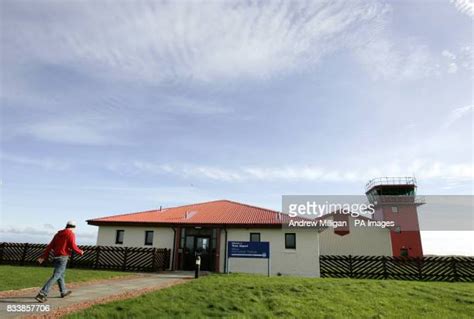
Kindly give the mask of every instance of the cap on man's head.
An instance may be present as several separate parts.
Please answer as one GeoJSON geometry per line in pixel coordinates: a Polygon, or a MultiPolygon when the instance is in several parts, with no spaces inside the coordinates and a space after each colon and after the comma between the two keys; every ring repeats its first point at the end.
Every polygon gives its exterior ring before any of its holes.
{"type": "Polygon", "coordinates": [[[75,228],[76,226],[76,222],[73,220],[71,220],[67,222],[66,227],[67,228],[75,228]]]}

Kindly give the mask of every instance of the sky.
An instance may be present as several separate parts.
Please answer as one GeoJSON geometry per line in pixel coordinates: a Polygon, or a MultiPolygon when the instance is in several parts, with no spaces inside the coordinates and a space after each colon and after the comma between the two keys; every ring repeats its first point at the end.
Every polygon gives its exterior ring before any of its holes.
{"type": "MultiPolygon", "coordinates": [[[[1,216],[0,241],[44,242],[70,219],[78,220],[78,243],[95,243],[97,228],[84,223],[90,218],[219,199],[228,199],[280,210],[282,194],[362,195],[366,181],[378,176],[416,176],[420,195],[473,195],[473,4],[466,0],[400,1],[130,1],[2,1],[1,5],[1,216]]],[[[474,246],[465,244],[474,232],[424,232],[423,241],[426,253],[474,254],[474,246]]]]}

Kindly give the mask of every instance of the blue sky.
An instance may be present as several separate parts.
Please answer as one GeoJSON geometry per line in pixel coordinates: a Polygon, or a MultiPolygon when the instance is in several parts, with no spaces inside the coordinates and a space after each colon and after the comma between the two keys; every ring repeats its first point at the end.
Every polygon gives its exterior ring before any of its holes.
{"type": "Polygon", "coordinates": [[[376,176],[417,176],[420,194],[472,194],[473,190],[472,5],[467,1],[362,1],[239,2],[81,1],[7,1],[1,1],[1,109],[1,181],[1,235],[5,240],[44,241],[69,218],[80,221],[80,242],[94,242],[96,229],[83,221],[93,217],[224,198],[280,210],[282,194],[363,194],[365,182],[376,176]]]}

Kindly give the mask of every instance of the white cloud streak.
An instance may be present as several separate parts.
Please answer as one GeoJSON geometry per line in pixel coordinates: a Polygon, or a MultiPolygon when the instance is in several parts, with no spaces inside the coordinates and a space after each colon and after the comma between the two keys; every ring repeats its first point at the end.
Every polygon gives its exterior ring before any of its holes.
{"type": "Polygon", "coordinates": [[[49,158],[33,158],[22,156],[5,154],[1,154],[0,159],[3,161],[18,165],[27,166],[32,166],[37,167],[48,170],[57,170],[62,171],[66,170],[70,168],[69,162],[61,161],[49,158]]]}
{"type": "MultiPolygon", "coordinates": [[[[24,234],[36,236],[52,236],[60,229],[56,229],[50,224],[44,224],[43,227],[35,226],[27,226],[23,227],[15,226],[4,226],[0,227],[0,233],[5,234],[24,234]]],[[[91,232],[78,232],[76,236],[80,236],[84,238],[95,238],[96,234],[91,232]]]]}
{"type": "Polygon", "coordinates": [[[113,132],[118,132],[122,127],[119,123],[109,122],[105,120],[97,120],[74,118],[56,118],[40,122],[27,124],[20,126],[15,130],[18,135],[25,135],[36,139],[50,142],[72,144],[95,145],[126,144],[126,142],[114,136],[113,132]]]}
{"type": "Polygon", "coordinates": [[[471,17],[473,17],[474,15],[474,2],[471,0],[450,0],[450,3],[452,3],[458,11],[471,17]]]}
{"type": "Polygon", "coordinates": [[[472,164],[445,164],[440,162],[425,160],[416,160],[406,165],[397,162],[387,164],[378,168],[364,169],[357,168],[342,170],[307,165],[307,166],[261,167],[256,166],[250,167],[227,168],[208,166],[158,164],[139,161],[135,161],[130,165],[124,164],[107,167],[114,172],[143,174],[172,175],[187,179],[200,179],[224,182],[265,181],[287,181],[291,182],[308,181],[337,182],[365,182],[370,178],[382,176],[415,176],[421,179],[444,179],[452,181],[468,181],[474,178],[472,164]]]}
{"type": "Polygon", "coordinates": [[[455,122],[468,115],[474,110],[474,105],[467,105],[469,106],[460,107],[453,110],[451,112],[444,123],[443,126],[445,129],[451,127],[455,122]]]}
{"type": "Polygon", "coordinates": [[[7,57],[40,61],[45,63],[74,65],[79,68],[93,69],[95,74],[116,79],[133,79],[156,83],[167,81],[188,81],[209,82],[219,80],[248,79],[265,79],[294,72],[310,71],[326,56],[336,50],[347,49],[353,52],[361,63],[370,65],[369,70],[373,70],[380,76],[398,76],[409,77],[419,72],[424,73],[427,56],[424,47],[412,44],[408,50],[399,50],[385,32],[387,16],[390,12],[390,6],[374,1],[304,1],[238,2],[234,1],[210,2],[167,2],[149,1],[119,2],[99,1],[92,4],[83,2],[49,5],[38,8],[23,7],[16,11],[24,14],[11,18],[7,16],[4,42],[8,44],[7,57]],[[36,19],[43,19],[39,25],[36,19]]]}

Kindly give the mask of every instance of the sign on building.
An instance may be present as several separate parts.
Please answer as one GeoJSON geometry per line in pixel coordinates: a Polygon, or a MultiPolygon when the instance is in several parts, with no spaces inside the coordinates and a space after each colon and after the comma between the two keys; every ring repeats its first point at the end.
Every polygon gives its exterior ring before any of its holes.
{"type": "Polygon", "coordinates": [[[270,276],[270,242],[258,242],[236,241],[228,241],[227,268],[227,272],[229,272],[230,265],[229,262],[229,258],[250,258],[267,259],[268,271],[268,276],[270,276]]]}
{"type": "Polygon", "coordinates": [[[228,257],[245,258],[264,258],[266,259],[270,257],[269,242],[254,242],[232,241],[228,241],[228,257]]]}

